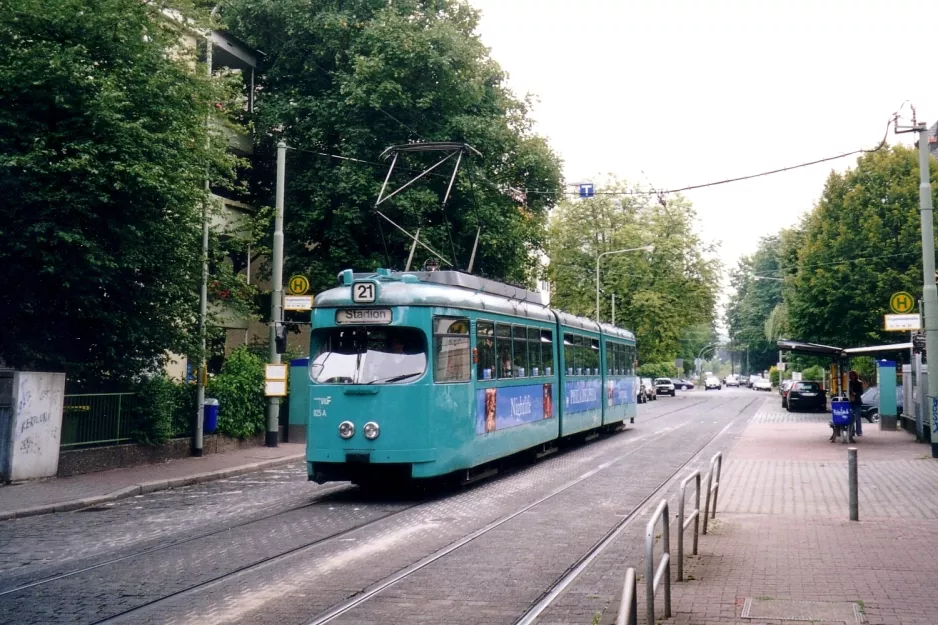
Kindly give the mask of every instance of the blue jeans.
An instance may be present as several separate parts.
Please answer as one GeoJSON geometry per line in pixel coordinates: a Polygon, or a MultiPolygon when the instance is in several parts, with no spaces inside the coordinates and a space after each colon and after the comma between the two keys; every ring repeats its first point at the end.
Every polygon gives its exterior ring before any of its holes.
{"type": "Polygon", "coordinates": [[[856,435],[862,436],[862,413],[861,404],[851,404],[851,408],[853,415],[855,430],[856,435]]]}

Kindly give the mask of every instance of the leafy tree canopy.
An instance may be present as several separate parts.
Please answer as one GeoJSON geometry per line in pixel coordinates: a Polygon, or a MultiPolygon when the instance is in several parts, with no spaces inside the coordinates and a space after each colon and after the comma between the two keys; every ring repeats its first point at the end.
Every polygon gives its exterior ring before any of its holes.
{"type": "MultiPolygon", "coordinates": [[[[689,202],[679,197],[662,204],[646,195],[603,196],[590,199],[563,202],[552,215],[549,238],[550,274],[555,287],[552,304],[570,313],[595,317],[595,266],[598,255],[608,251],[654,245],[654,252],[641,251],[603,257],[601,261],[601,319],[608,322],[611,318],[611,295],[616,294],[616,325],[631,329],[637,336],[640,363],[670,361],[681,354],[692,363],[697,352],[712,341],[720,266],[713,254],[716,248],[703,242],[693,230],[695,214],[689,202]]],[[[624,182],[614,181],[604,190],[625,192],[637,189],[624,182]]]]}
{"type": "Polygon", "coordinates": [[[69,371],[71,379],[135,373],[158,364],[169,350],[184,353],[192,346],[200,265],[200,224],[206,171],[221,177],[232,166],[220,141],[213,141],[205,122],[210,103],[224,98],[214,83],[192,69],[193,58],[179,44],[181,33],[162,15],[160,4],[119,0],[3,0],[0,12],[0,164],[0,186],[4,193],[4,209],[0,227],[0,288],[6,295],[0,302],[0,357],[13,366],[69,371]]]}
{"type": "MultiPolygon", "coordinates": [[[[819,201],[804,223],[803,243],[799,246],[797,271],[790,280],[791,288],[788,298],[788,313],[792,334],[800,339],[847,347],[890,342],[896,338],[883,330],[883,315],[888,312],[889,295],[903,289],[920,298],[922,281],[919,200],[919,171],[917,150],[897,146],[859,157],[856,167],[843,174],[831,173],[819,201]]],[[[931,176],[934,191],[938,192],[936,169],[933,160],[931,176]]]]}
{"type": "MultiPolygon", "coordinates": [[[[374,206],[386,169],[322,154],[374,161],[388,146],[421,140],[467,142],[483,154],[464,161],[445,214],[440,205],[451,170],[447,164],[380,207],[383,212],[410,232],[421,229],[420,237],[457,268],[466,269],[478,227],[482,230],[474,271],[483,275],[518,282],[528,281],[536,267],[535,251],[543,247],[548,209],[561,189],[560,162],[543,139],[532,132],[528,101],[517,100],[505,86],[505,75],[476,35],[478,12],[458,0],[346,0],[338,3],[313,0],[233,0],[221,10],[222,19],[234,33],[265,54],[259,71],[255,121],[259,140],[255,170],[259,200],[270,203],[273,195],[275,143],[282,138],[289,146],[286,171],[285,228],[288,271],[306,271],[316,289],[333,286],[337,272],[348,267],[366,271],[382,265],[403,269],[412,242],[375,214],[374,206]],[[523,204],[509,196],[508,187],[532,190],[523,204]]],[[[432,162],[428,157],[410,156],[400,162],[389,188],[401,185],[413,171],[432,162]]],[[[416,263],[421,264],[430,255],[418,247],[416,263]]]]}

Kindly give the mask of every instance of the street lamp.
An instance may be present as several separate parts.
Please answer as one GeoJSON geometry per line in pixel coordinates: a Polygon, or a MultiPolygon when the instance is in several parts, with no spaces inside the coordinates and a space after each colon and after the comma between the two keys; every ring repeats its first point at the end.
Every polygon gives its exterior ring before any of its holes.
{"type": "Polygon", "coordinates": [[[695,364],[697,372],[697,376],[699,380],[700,374],[700,363],[702,356],[704,352],[712,347],[718,346],[721,343],[713,343],[706,346],[699,351],[696,360],[695,364]]]}
{"type": "Polygon", "coordinates": [[[600,274],[600,261],[604,256],[624,253],[628,252],[645,250],[650,251],[654,251],[654,245],[649,245],[645,246],[604,252],[599,254],[596,261],[596,321],[598,325],[600,322],[600,290],[599,286],[600,274]]]}

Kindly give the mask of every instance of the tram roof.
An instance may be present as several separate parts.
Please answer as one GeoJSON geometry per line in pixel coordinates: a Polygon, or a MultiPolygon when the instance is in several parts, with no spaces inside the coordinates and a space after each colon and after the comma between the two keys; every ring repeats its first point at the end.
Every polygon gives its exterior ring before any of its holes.
{"type": "Polygon", "coordinates": [[[374,280],[380,282],[378,305],[403,306],[407,305],[430,306],[446,306],[554,322],[554,314],[562,325],[633,341],[635,337],[633,333],[606,323],[598,324],[593,320],[552,309],[542,303],[540,293],[488,279],[457,271],[411,272],[394,272],[380,269],[376,272],[356,273],[348,270],[339,274],[341,286],[328,290],[316,297],[315,307],[357,306],[351,301],[351,291],[346,287],[357,281],[374,280]]]}

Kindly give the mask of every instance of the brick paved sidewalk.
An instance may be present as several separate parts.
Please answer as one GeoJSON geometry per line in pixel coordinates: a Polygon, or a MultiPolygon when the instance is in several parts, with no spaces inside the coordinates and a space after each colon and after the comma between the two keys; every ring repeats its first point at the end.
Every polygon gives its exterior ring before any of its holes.
{"type": "MultiPolygon", "coordinates": [[[[828,443],[829,432],[824,415],[801,415],[784,413],[772,397],[755,416],[725,459],[717,519],[710,535],[700,537],[700,556],[685,559],[689,582],[672,583],[673,618],[664,620],[660,588],[657,604],[658,622],[680,625],[792,625],[800,621],[822,625],[864,622],[876,625],[935,625],[938,619],[928,587],[938,568],[938,462],[930,457],[930,447],[918,444],[906,432],[881,432],[878,425],[865,424],[864,436],[857,441],[860,522],[848,521],[847,445],[828,443]]],[[[639,582],[639,623],[644,623],[644,580],[639,582]]]]}
{"type": "Polygon", "coordinates": [[[158,464],[144,465],[67,477],[0,486],[0,520],[77,509],[143,493],[219,479],[297,461],[304,457],[305,444],[280,443],[276,448],[256,447],[209,455],[199,458],[193,457],[173,460],[158,464]]]}

